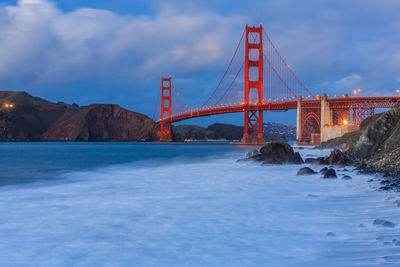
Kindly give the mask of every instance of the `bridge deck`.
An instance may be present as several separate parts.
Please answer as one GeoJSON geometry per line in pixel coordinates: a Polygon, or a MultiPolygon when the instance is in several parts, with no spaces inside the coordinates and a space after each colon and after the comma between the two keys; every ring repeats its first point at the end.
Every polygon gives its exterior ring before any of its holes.
{"type": "MultiPolygon", "coordinates": [[[[192,110],[175,115],[170,118],[165,119],[159,122],[166,122],[171,123],[193,118],[221,114],[244,112],[246,110],[266,111],[271,110],[282,110],[297,109],[297,101],[289,101],[285,102],[277,102],[258,104],[239,105],[219,107],[213,108],[192,110]]],[[[400,103],[400,97],[348,97],[342,98],[327,99],[331,108],[350,108],[354,107],[373,108],[389,108],[399,103],[400,103]]],[[[309,107],[320,107],[320,100],[303,100],[302,105],[309,107]]]]}

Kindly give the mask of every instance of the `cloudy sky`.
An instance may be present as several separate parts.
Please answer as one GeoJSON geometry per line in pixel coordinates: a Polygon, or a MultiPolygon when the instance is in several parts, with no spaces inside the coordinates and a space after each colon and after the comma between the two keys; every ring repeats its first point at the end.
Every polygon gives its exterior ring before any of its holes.
{"type": "MultiPolygon", "coordinates": [[[[161,76],[171,75],[183,99],[190,104],[203,102],[215,87],[224,71],[246,24],[255,25],[262,23],[280,52],[305,85],[314,93],[343,94],[360,87],[362,95],[393,95],[400,86],[400,0],[276,0],[272,1],[196,0],[192,1],[164,0],[135,1],[131,0],[22,0],[18,1],[4,0],[0,2],[0,90],[19,90],[53,101],[61,101],[83,105],[94,103],[113,103],[152,116],[161,76]]],[[[243,114],[193,120],[189,123],[207,124],[215,121],[241,123],[243,114]]],[[[294,124],[295,118],[293,112],[265,115],[265,121],[278,121],[294,124]]]]}

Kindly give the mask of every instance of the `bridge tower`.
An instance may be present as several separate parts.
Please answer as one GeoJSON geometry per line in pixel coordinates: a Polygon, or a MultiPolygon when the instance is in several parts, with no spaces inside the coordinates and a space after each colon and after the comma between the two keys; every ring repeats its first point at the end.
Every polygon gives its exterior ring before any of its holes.
{"type": "Polygon", "coordinates": [[[265,143],[263,135],[263,111],[259,111],[256,109],[256,105],[263,104],[263,44],[262,40],[263,32],[262,25],[259,27],[250,27],[246,24],[245,37],[245,46],[244,93],[244,103],[245,107],[244,112],[244,126],[243,143],[255,143],[260,144],[265,143]],[[257,94],[255,101],[250,97],[254,95],[254,90],[257,94]]]}
{"type": "Polygon", "coordinates": [[[172,138],[171,123],[164,120],[171,118],[172,114],[171,109],[172,102],[171,91],[171,77],[167,78],[162,77],[161,80],[161,107],[160,128],[160,141],[163,142],[172,142],[172,138]]]}

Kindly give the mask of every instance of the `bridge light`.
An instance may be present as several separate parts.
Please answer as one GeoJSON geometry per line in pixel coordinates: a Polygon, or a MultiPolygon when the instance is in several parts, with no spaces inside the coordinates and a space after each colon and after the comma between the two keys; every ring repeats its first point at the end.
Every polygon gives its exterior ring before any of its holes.
{"type": "Polygon", "coordinates": [[[8,109],[9,108],[13,108],[14,106],[14,104],[10,103],[5,103],[3,106],[8,109]]]}
{"type": "Polygon", "coordinates": [[[400,94],[400,89],[396,89],[396,93],[400,94]]]}
{"type": "Polygon", "coordinates": [[[348,123],[347,119],[346,121],[345,119],[343,122],[344,125],[347,125],[348,123]]]}

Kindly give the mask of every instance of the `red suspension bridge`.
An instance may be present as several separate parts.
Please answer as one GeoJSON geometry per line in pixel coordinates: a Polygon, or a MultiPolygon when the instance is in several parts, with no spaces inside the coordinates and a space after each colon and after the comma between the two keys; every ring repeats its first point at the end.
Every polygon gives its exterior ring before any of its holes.
{"type": "Polygon", "coordinates": [[[374,114],[376,108],[389,108],[400,103],[400,97],[349,97],[345,94],[340,98],[328,99],[326,93],[321,97],[312,93],[298,78],[276,49],[269,36],[260,25],[259,27],[246,27],[237,45],[234,53],[220,81],[207,99],[196,108],[190,108],[181,98],[170,77],[161,79],[161,88],[155,111],[154,118],[158,117],[160,126],[160,141],[172,141],[171,123],[197,117],[240,112],[244,112],[244,124],[243,143],[264,143],[263,132],[263,111],[297,109],[297,142],[303,144],[317,144],[356,129],[363,119],[374,114]]]}

